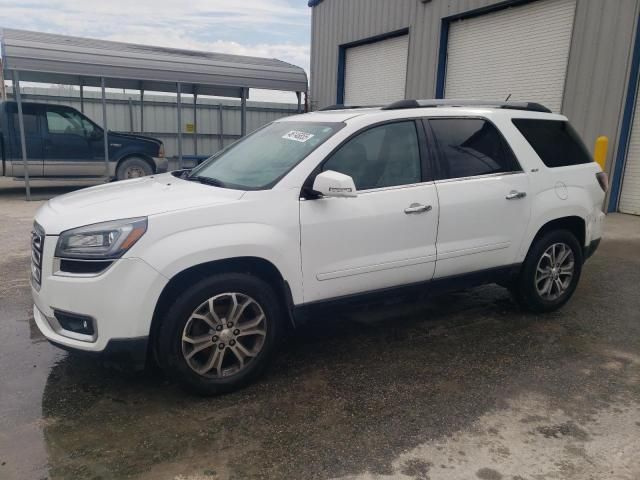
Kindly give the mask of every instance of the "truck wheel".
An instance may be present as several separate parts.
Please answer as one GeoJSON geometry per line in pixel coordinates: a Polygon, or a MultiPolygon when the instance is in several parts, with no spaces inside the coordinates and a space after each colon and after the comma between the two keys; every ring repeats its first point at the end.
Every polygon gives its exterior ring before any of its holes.
{"type": "Polygon", "coordinates": [[[274,291],[267,283],[256,277],[247,274],[227,273],[214,276],[198,283],[179,296],[165,315],[160,328],[156,346],[159,363],[173,378],[189,390],[202,395],[214,395],[239,389],[256,379],[267,367],[281,334],[283,321],[282,308],[274,291]]]}
{"type": "Polygon", "coordinates": [[[149,163],[143,159],[138,157],[130,157],[121,162],[117,169],[117,179],[121,180],[133,178],[137,178],[153,174],[153,170],[149,163]]]}
{"type": "Polygon", "coordinates": [[[519,304],[530,311],[538,313],[554,311],[563,306],[572,296],[577,286],[580,277],[583,261],[583,254],[579,243],[575,236],[568,230],[557,230],[545,233],[533,243],[528,253],[518,278],[512,288],[512,292],[519,304]]]}

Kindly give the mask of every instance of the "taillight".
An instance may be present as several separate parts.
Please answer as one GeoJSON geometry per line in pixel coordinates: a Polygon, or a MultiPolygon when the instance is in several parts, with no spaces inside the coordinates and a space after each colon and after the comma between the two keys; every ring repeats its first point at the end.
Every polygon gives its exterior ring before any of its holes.
{"type": "Polygon", "coordinates": [[[161,142],[159,150],[159,154],[158,154],[160,158],[163,158],[165,155],[164,144],[162,143],[161,142]]]}
{"type": "Polygon", "coordinates": [[[608,176],[606,172],[598,172],[597,174],[596,172],[596,177],[599,184],[603,191],[606,192],[608,189],[608,176]]]}

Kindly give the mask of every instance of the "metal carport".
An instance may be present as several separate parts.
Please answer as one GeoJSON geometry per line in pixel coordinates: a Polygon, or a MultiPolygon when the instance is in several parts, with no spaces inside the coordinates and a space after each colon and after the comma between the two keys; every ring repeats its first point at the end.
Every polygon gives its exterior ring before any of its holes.
{"type": "Polygon", "coordinates": [[[246,135],[246,104],[250,88],[296,92],[300,112],[302,92],[307,93],[307,76],[303,69],[280,60],[124,43],[12,29],[0,29],[0,44],[5,78],[12,79],[18,110],[22,154],[25,170],[26,197],[30,200],[30,190],[20,90],[20,81],[79,85],[81,90],[86,86],[100,87],[102,91],[105,165],[105,176],[109,177],[109,168],[105,88],[140,90],[141,100],[145,91],[171,92],[177,94],[178,114],[178,161],[182,168],[181,93],[193,94],[195,103],[198,95],[208,95],[240,98],[242,107],[241,120],[241,134],[246,135]]]}

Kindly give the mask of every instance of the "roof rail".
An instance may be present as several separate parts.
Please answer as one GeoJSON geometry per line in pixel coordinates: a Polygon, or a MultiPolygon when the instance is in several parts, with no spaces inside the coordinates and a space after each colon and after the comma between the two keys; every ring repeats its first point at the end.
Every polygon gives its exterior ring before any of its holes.
{"type": "Polygon", "coordinates": [[[502,101],[480,100],[448,99],[434,99],[412,100],[399,100],[382,108],[382,110],[393,110],[413,108],[459,107],[483,107],[522,110],[548,113],[552,113],[550,109],[538,103],[532,102],[510,102],[502,101]]]}
{"type": "Polygon", "coordinates": [[[326,111],[337,110],[352,109],[373,108],[380,107],[380,105],[353,105],[335,104],[318,109],[317,111],[326,111]]]}

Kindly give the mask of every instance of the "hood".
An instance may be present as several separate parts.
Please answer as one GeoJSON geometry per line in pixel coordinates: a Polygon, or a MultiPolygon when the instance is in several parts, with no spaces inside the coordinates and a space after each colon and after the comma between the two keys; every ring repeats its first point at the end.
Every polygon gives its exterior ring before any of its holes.
{"type": "Polygon", "coordinates": [[[147,141],[149,141],[158,145],[162,144],[162,141],[156,138],[148,136],[123,132],[112,131],[110,130],[108,135],[109,137],[109,141],[117,140],[117,138],[136,139],[147,141]]]}
{"type": "Polygon", "coordinates": [[[209,205],[230,203],[239,200],[245,192],[238,190],[225,189],[180,179],[169,173],[101,185],[80,190],[53,198],[40,208],[34,219],[44,228],[46,234],[57,234],[68,229],[105,221],[145,216],[209,205]]]}

